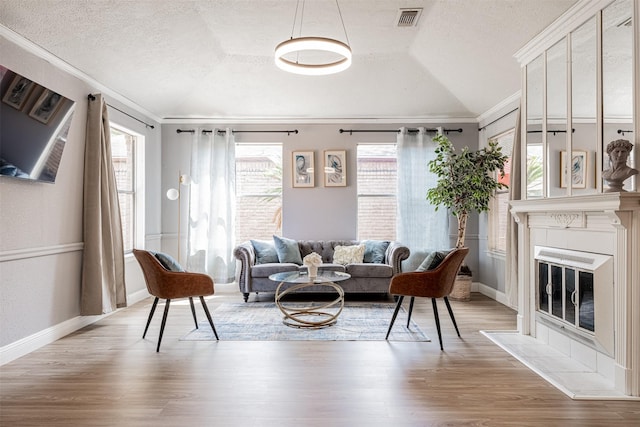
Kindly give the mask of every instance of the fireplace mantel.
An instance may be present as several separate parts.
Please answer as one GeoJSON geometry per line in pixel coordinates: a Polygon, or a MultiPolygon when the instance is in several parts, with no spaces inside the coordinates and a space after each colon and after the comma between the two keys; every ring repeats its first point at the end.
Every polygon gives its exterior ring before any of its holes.
{"type": "Polygon", "coordinates": [[[556,198],[533,199],[511,202],[511,212],[518,225],[518,332],[522,335],[534,337],[538,340],[548,340],[551,345],[554,340],[562,343],[558,349],[566,353],[575,352],[577,361],[588,357],[598,361],[597,371],[613,384],[616,390],[627,396],[640,396],[640,192],[616,192],[590,195],[556,198]],[[579,344],[571,342],[571,337],[560,330],[549,330],[546,325],[536,320],[536,277],[534,251],[535,245],[610,255],[614,260],[613,276],[615,348],[613,357],[601,353],[585,356],[585,350],[579,344]]]}

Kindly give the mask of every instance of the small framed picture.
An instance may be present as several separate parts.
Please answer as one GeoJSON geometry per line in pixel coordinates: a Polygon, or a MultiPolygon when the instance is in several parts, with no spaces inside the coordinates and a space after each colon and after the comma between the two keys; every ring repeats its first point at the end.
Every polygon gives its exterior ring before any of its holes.
{"type": "Polygon", "coordinates": [[[587,166],[588,160],[587,151],[583,151],[573,150],[570,163],[567,158],[567,152],[563,150],[560,154],[560,188],[567,188],[566,176],[570,174],[571,184],[572,188],[586,188],[587,182],[587,166]]]}
{"type": "Polygon", "coordinates": [[[326,150],[324,153],[324,183],[325,187],[334,187],[345,186],[347,185],[346,178],[346,150],[326,150]]]}
{"type": "Polygon", "coordinates": [[[45,124],[47,124],[55,114],[64,99],[61,95],[48,89],[45,89],[33,106],[29,114],[29,116],[45,124]]]}
{"type": "Polygon", "coordinates": [[[36,85],[34,82],[20,75],[16,75],[7,89],[2,101],[19,110],[23,108],[31,92],[36,85]]]}
{"type": "Polygon", "coordinates": [[[314,187],[315,183],[314,176],[315,176],[314,161],[314,151],[292,151],[292,169],[293,187],[314,187]]]}

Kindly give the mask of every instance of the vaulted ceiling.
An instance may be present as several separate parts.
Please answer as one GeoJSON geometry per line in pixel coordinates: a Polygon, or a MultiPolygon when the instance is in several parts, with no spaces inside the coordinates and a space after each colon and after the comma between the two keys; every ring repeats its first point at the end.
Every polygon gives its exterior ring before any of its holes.
{"type": "Polygon", "coordinates": [[[334,0],[136,0],[89,1],[85,0],[0,0],[0,24],[39,46],[158,118],[209,118],[286,120],[295,119],[471,119],[475,118],[516,93],[520,87],[520,67],[512,54],[574,4],[576,0],[372,0],[334,0]],[[274,66],[274,46],[292,36],[297,5],[296,35],[329,37],[349,42],[354,55],[352,67],[342,73],[326,76],[303,76],[287,73],[274,66]],[[403,28],[396,25],[401,8],[422,8],[417,26],[403,28]],[[304,6],[300,31],[300,10],[304,6]]]}

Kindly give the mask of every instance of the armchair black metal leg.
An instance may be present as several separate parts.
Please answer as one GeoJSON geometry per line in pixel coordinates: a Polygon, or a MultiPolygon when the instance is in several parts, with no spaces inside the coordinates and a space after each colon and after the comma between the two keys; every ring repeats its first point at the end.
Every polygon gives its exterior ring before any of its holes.
{"type": "Polygon", "coordinates": [[[458,329],[456,321],[451,307],[447,297],[445,295],[444,300],[450,316],[454,325],[455,329],[457,333],[458,337],[461,337],[460,333],[458,329]]]}
{"type": "Polygon", "coordinates": [[[414,304],[415,297],[412,296],[410,300],[410,304],[409,309],[407,323],[407,328],[409,328],[412,312],[414,304]]]}
{"type": "Polygon", "coordinates": [[[164,330],[171,300],[167,299],[165,303],[165,307],[162,321],[158,340],[157,349],[156,351],[159,352],[159,350],[164,330]]]}
{"type": "Polygon", "coordinates": [[[432,298],[432,303],[437,330],[438,333],[441,350],[443,350],[443,344],[442,340],[441,331],[438,313],[436,301],[436,298],[432,298]]]}
{"type": "Polygon", "coordinates": [[[217,340],[219,340],[219,338],[216,330],[211,316],[203,296],[199,296],[200,300],[208,320],[212,329],[217,340]]]}
{"type": "Polygon", "coordinates": [[[402,304],[404,297],[405,296],[399,296],[397,302],[397,304],[392,317],[387,333],[385,339],[386,341],[388,338],[390,333],[397,316],[400,308],[402,304]]]}
{"type": "Polygon", "coordinates": [[[195,328],[198,329],[198,324],[196,316],[195,308],[194,304],[193,299],[192,297],[189,297],[189,300],[192,313],[195,325],[195,328]]]}
{"type": "Polygon", "coordinates": [[[157,297],[156,297],[152,305],[146,326],[144,330],[143,336],[142,338],[144,339],[146,335],[148,329],[158,303],[159,298],[157,297]]]}

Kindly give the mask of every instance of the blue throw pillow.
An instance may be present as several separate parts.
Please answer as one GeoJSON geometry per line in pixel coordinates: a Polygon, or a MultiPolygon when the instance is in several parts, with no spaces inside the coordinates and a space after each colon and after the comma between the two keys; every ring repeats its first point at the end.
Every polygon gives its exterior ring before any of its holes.
{"type": "Polygon", "coordinates": [[[363,263],[376,263],[380,264],[384,263],[386,251],[390,243],[389,241],[370,240],[366,240],[363,242],[365,246],[364,258],[363,263]]]}
{"type": "Polygon", "coordinates": [[[430,253],[418,267],[415,271],[424,271],[431,270],[437,268],[440,264],[452,250],[443,250],[441,251],[434,251],[430,253]]]}
{"type": "Polygon", "coordinates": [[[185,271],[175,259],[169,255],[164,253],[158,252],[151,252],[156,258],[162,264],[165,269],[172,271],[183,272],[185,271]]]}
{"type": "Polygon", "coordinates": [[[274,235],[273,238],[278,259],[279,263],[294,263],[302,266],[302,260],[301,255],[299,249],[298,242],[295,240],[277,236],[274,235]]]}
{"type": "Polygon", "coordinates": [[[256,264],[275,263],[279,262],[278,256],[273,241],[270,242],[268,241],[250,240],[255,252],[256,256],[256,264]]]}

